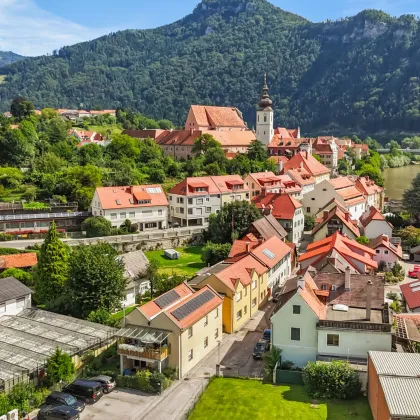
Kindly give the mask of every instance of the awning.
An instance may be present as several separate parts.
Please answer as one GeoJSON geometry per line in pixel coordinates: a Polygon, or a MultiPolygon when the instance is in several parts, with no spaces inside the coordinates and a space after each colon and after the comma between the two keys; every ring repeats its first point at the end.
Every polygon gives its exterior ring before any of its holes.
{"type": "Polygon", "coordinates": [[[171,331],[153,328],[128,325],[128,326],[120,329],[115,335],[116,337],[123,338],[128,338],[138,340],[144,343],[151,343],[158,344],[163,342],[169,335],[171,331]]]}

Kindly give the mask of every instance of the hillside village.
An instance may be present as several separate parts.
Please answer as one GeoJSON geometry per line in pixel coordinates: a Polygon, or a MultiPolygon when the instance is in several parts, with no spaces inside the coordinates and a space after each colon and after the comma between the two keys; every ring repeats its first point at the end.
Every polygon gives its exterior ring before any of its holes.
{"type": "MultiPolygon", "coordinates": [[[[77,152],[98,148],[128,153],[130,145],[149,145],[152,151],[146,167],[158,149],[170,164],[192,165],[199,159],[215,156],[202,171],[194,171],[168,186],[163,182],[94,186],[86,204],[54,199],[0,202],[0,385],[2,392],[11,393],[16,385],[28,382],[42,386],[49,371],[48,362],[58,348],[68,356],[81,378],[112,373],[119,388],[136,388],[148,393],[172,395],[170,408],[179,413],[203,391],[209,376],[258,378],[276,384],[304,384],[306,370],[318,361],[334,368],[342,360],[357,380],[355,395],[371,410],[374,419],[420,418],[420,406],[395,396],[409,394],[420,386],[418,357],[420,338],[420,265],[420,244],[413,247],[390,221],[386,192],[375,172],[340,174],[339,165],[344,159],[351,168],[359,161],[372,162],[378,154],[365,144],[330,136],[301,137],[301,128],[274,127],[274,107],[265,76],[254,129],[247,126],[238,108],[200,105],[191,105],[184,128],[124,129],[119,137],[80,127],[85,118],[116,117],[118,110],[91,111],[62,109],[48,111],[72,126],[65,129],[77,152]],[[240,162],[247,157],[255,165],[238,173],[225,172],[217,162],[240,162]],[[193,380],[199,385],[193,393],[183,379],[193,380]]],[[[145,407],[147,418],[155,417],[164,404],[157,395],[156,406],[145,407]]],[[[6,112],[5,118],[14,120],[10,131],[21,130],[25,122],[6,112]]],[[[44,110],[29,113],[43,119],[44,110]]]]}

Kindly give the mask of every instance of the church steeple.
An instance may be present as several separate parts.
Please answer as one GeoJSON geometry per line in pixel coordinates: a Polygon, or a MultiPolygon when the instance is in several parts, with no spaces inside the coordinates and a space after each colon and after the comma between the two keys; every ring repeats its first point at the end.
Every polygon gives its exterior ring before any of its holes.
{"type": "Polygon", "coordinates": [[[273,103],[269,95],[269,89],[267,83],[267,77],[264,73],[264,83],[260,100],[258,104],[259,108],[256,113],[256,133],[257,139],[264,143],[267,147],[269,145],[274,135],[273,120],[273,116],[274,112],[272,108],[273,103]]]}
{"type": "Polygon", "coordinates": [[[273,104],[271,99],[269,95],[269,89],[267,84],[267,80],[266,73],[264,75],[264,85],[262,91],[260,102],[258,103],[260,110],[271,108],[272,104],[273,104]]]}

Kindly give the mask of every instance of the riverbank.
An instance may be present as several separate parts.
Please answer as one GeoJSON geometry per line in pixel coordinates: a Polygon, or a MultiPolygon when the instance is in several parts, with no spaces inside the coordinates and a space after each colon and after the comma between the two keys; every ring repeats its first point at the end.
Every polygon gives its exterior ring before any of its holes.
{"type": "Polygon", "coordinates": [[[404,191],[410,187],[412,181],[420,171],[420,165],[409,165],[396,168],[389,168],[382,170],[385,182],[385,192],[387,196],[391,199],[398,200],[402,200],[404,191]]]}

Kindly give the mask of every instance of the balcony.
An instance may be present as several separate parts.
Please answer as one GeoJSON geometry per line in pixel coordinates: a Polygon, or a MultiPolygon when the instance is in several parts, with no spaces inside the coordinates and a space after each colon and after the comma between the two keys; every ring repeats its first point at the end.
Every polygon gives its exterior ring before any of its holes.
{"type": "Polygon", "coordinates": [[[154,349],[155,348],[137,346],[129,344],[120,344],[118,348],[118,354],[132,357],[160,361],[162,361],[167,358],[170,353],[170,347],[166,346],[160,348],[154,349]]]}

